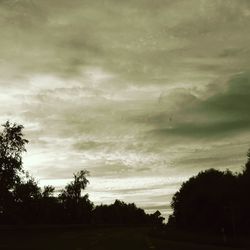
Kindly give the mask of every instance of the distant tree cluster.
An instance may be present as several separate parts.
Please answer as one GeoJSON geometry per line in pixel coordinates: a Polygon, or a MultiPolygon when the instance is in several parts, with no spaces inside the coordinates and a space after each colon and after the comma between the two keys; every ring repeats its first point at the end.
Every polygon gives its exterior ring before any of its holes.
{"type": "Polygon", "coordinates": [[[235,174],[228,170],[223,172],[215,169],[210,169],[200,173],[183,183],[179,191],[173,196],[172,203],[173,213],[170,217],[168,223],[169,226],[190,230],[202,230],[225,233],[227,235],[235,235],[242,233],[250,232],[250,153],[248,153],[248,159],[242,172],[243,173],[235,174]]]}
{"type": "Polygon", "coordinates": [[[142,224],[158,225],[162,224],[163,220],[159,211],[150,215],[145,213],[143,209],[138,208],[133,204],[127,204],[118,200],[113,203],[115,204],[95,206],[89,199],[88,194],[82,195],[82,192],[86,187],[88,183],[87,177],[89,171],[83,170],[78,172],[73,175],[73,180],[61,192],[58,196],[54,195],[55,188],[52,186],[45,186],[42,190],[38,185],[34,178],[33,178],[23,171],[22,154],[26,151],[25,146],[29,141],[24,138],[23,131],[23,125],[13,124],[8,121],[3,126],[3,130],[0,134],[0,224],[32,224],[36,223],[43,224],[111,224],[127,225],[142,224]]]}
{"type": "Polygon", "coordinates": [[[164,219],[159,211],[157,211],[153,214],[149,214],[151,215],[146,214],[144,210],[140,208],[137,208],[135,204],[133,203],[127,204],[121,201],[117,200],[112,204],[110,205],[104,205],[96,206],[93,212],[93,221],[98,224],[114,224],[118,225],[131,224],[136,225],[145,224],[149,224],[153,225],[158,226],[162,225],[164,219]]]}

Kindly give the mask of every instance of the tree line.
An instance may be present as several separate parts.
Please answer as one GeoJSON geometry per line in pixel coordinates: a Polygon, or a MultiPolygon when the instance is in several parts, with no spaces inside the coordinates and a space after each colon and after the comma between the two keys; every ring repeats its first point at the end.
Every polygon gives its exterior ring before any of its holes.
{"type": "Polygon", "coordinates": [[[22,155],[26,150],[25,145],[29,142],[24,137],[23,132],[24,126],[7,121],[3,126],[3,130],[0,133],[0,224],[98,224],[138,225],[161,225],[164,219],[158,210],[153,214],[148,214],[142,209],[137,207],[134,203],[128,204],[124,202],[117,200],[111,205],[103,205],[95,206],[89,199],[88,194],[82,195],[82,192],[86,187],[89,182],[87,178],[89,173],[85,169],[73,174],[73,180],[65,186],[59,195],[55,195],[55,188],[51,185],[40,188],[34,178],[24,171],[23,166],[22,155]]]}

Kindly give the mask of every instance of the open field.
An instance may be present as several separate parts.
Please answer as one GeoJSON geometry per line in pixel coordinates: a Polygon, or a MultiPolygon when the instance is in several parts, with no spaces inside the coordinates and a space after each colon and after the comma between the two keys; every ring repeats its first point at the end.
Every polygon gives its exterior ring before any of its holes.
{"type": "Polygon", "coordinates": [[[31,228],[21,228],[17,229],[9,228],[0,230],[0,249],[32,249],[61,250],[65,249],[74,250],[85,250],[83,249],[99,250],[103,249],[108,250],[143,250],[147,249],[156,250],[177,250],[181,249],[190,250],[221,250],[238,249],[236,248],[232,248],[208,245],[204,245],[184,242],[171,241],[152,237],[148,234],[149,229],[145,228],[118,227],[100,228],[72,228],[68,227],[58,228],[43,228],[33,227],[31,228]]]}

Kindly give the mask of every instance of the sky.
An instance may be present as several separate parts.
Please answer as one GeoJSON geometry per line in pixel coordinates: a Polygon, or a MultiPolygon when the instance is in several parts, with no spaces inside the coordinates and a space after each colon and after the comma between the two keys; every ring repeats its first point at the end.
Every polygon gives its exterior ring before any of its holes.
{"type": "Polygon", "coordinates": [[[171,212],[170,204],[172,196],[178,189],[183,181],[203,170],[210,168],[225,170],[240,171],[246,160],[246,154],[250,145],[250,1],[246,0],[135,0],[0,0],[0,122],[10,121],[23,124],[25,136],[29,141],[24,158],[24,167],[39,181],[39,185],[53,184],[59,189],[69,181],[73,173],[86,168],[90,173],[89,179],[90,183],[86,190],[94,204],[111,203],[116,199],[135,203],[150,213],[159,210],[166,218],[171,212]]]}

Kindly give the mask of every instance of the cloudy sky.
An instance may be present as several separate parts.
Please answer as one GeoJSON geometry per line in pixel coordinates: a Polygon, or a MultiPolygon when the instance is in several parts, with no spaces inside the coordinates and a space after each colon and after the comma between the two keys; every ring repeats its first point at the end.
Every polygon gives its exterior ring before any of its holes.
{"type": "Polygon", "coordinates": [[[150,212],[159,209],[166,217],[171,211],[169,205],[173,194],[183,181],[202,170],[213,167],[219,169],[229,169],[239,172],[244,164],[246,152],[250,146],[250,0],[126,0],[0,0],[0,118],[1,124],[8,119],[24,125],[26,138],[30,140],[24,160],[24,165],[39,181],[40,185],[51,184],[60,187],[70,180],[72,173],[84,168],[90,171],[90,184],[87,190],[95,204],[114,202],[115,198],[134,203],[150,212]]]}

